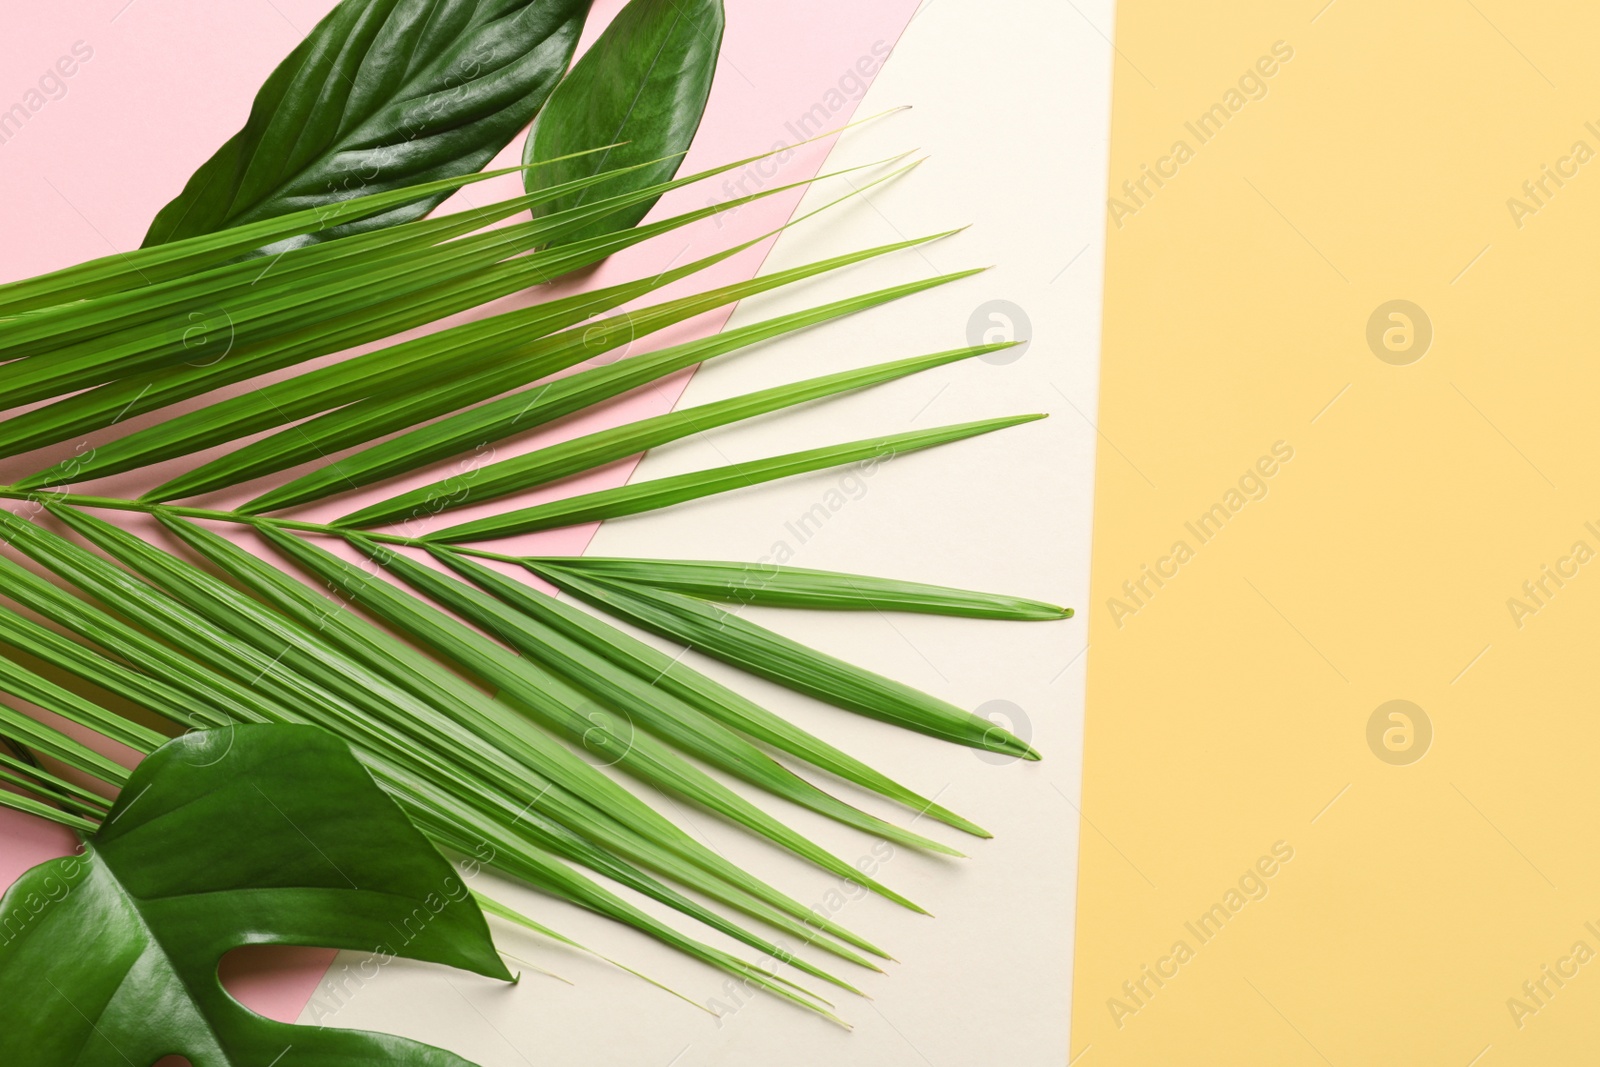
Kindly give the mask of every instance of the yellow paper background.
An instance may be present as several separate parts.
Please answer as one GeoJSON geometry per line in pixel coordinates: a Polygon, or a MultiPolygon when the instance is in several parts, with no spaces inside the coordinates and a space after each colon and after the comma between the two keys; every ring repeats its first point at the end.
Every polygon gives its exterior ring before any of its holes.
{"type": "Polygon", "coordinates": [[[1076,1064],[1564,1065],[1600,1056],[1600,959],[1572,959],[1577,941],[1599,953],[1600,823],[1600,559],[1589,560],[1538,606],[1522,589],[1582,543],[1600,551],[1600,427],[1595,295],[1600,254],[1600,158],[1587,161],[1537,205],[1522,189],[1584,142],[1600,153],[1600,12],[1585,3],[1518,5],[1505,0],[1351,0],[1191,5],[1125,0],[1119,6],[1110,183],[1113,194],[1185,139],[1195,154],[1109,227],[1072,1046],[1076,1064]],[[1373,310],[1397,298],[1421,306],[1434,330],[1427,355],[1406,366],[1380,361],[1366,341],[1373,310]],[[1427,754],[1406,766],[1383,761],[1368,743],[1368,720],[1381,703],[1414,701],[1433,726],[1427,754]],[[1295,52],[1205,145],[1186,128],[1281,40],[1295,52]],[[1295,851],[1204,945],[1187,927],[1279,841],[1295,851]],[[1187,528],[1281,440],[1294,452],[1205,545],[1187,528]],[[1129,616],[1107,604],[1182,539],[1194,554],[1129,616]],[[1182,940],[1194,951],[1160,987],[1123,991],[1182,940]],[[1577,972],[1535,992],[1545,964],[1577,972]],[[1514,619],[1507,600],[1518,596],[1537,612],[1514,619]],[[1511,196],[1539,210],[1513,218],[1511,196]]]}

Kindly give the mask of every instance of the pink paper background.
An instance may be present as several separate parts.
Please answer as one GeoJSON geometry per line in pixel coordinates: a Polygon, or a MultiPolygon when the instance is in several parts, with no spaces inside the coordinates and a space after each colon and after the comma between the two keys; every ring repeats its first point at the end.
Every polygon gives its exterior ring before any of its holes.
{"type": "MultiPolygon", "coordinates": [[[[0,195],[5,205],[0,280],[15,279],[138,246],[151,218],[204,159],[241,125],[260,83],[336,0],[80,0],[71,4],[32,5],[11,14],[0,47],[0,113],[17,103],[35,109],[23,127],[0,144],[0,195]],[[57,63],[76,46],[93,54],[66,78],[57,63]]],[[[728,0],[727,34],[706,119],[683,173],[797,142],[801,117],[828,115],[824,129],[848,123],[885,50],[893,46],[917,7],[917,0],[815,0],[801,5],[728,0]]],[[[614,257],[581,281],[586,289],[651,274],[762,234],[789,219],[802,193],[796,189],[679,231],[614,257]]],[[[265,950],[230,957],[224,968],[231,988],[257,1011],[288,1021],[298,1016],[332,956],[319,950],[265,950]]],[[[686,372],[594,411],[498,446],[500,457],[672,408],[688,379],[686,372]]],[[[75,847],[72,835],[39,820],[0,810],[0,885],[8,885],[27,868],[75,847]]],[[[754,173],[735,172],[665,197],[652,218],[717,202],[760,187],[754,173]]],[[[769,241],[649,299],[649,303],[755,276],[770,247],[769,241]]],[[[295,517],[329,519],[404,488],[433,481],[455,465],[452,460],[412,478],[302,509],[295,517]]],[[[636,462],[628,460],[525,496],[518,505],[624,483],[636,462]]],[[[594,529],[582,527],[503,542],[506,551],[582,553],[594,529]]],[[[759,180],[769,187],[813,176],[826,158],[832,140],[805,147],[759,180]]],[[[629,355],[713,333],[726,322],[731,307],[637,341],[629,355]]],[[[82,491],[133,496],[174,474],[171,464],[87,484],[82,491]]],[[[514,176],[467,189],[444,209],[488,202],[520,191],[514,176]]],[[[0,463],[0,482],[8,482],[71,450],[61,446],[0,463]]],[[[624,0],[596,0],[581,49],[602,29],[624,0]]],[[[260,493],[253,483],[202,501],[224,507],[260,493]]],[[[549,298],[547,293],[509,298],[464,319],[549,298]]],[[[450,514],[452,523],[509,506],[503,501],[450,514]]],[[[129,527],[158,540],[159,536],[137,517],[120,515],[129,527]]],[[[520,136],[494,165],[519,162],[520,136]]],[[[129,422],[136,428],[167,414],[160,411],[129,422]]]]}

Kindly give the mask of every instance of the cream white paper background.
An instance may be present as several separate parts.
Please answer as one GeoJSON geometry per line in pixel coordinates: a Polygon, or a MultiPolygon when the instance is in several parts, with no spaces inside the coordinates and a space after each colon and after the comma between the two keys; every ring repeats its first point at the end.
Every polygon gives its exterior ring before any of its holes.
{"type": "MultiPolygon", "coordinates": [[[[931,158],[913,174],[783,236],[763,271],[971,223],[954,238],[741,305],[730,327],[933,273],[994,264],[988,273],[701,368],[679,407],[841,369],[967,345],[970,324],[1004,330],[987,303],[1005,300],[1025,313],[1030,347],[1006,366],[975,360],[664,448],[644,460],[635,480],[864,437],[1019,412],[1049,412],[1049,420],[894,460],[863,480],[828,471],[602,527],[590,554],[760,560],[785,543],[797,564],[1031,595],[1079,607],[1079,617],[1050,625],[752,609],[751,619],[973,709],[1001,700],[1021,710],[1015,725],[1046,756],[1041,763],[997,765],[969,750],[902,733],[694,658],[694,662],[997,834],[981,843],[922,819],[915,828],[969,851],[970,861],[945,861],[896,849],[879,876],[938,916],[917,917],[875,897],[849,900],[835,916],[898,956],[886,976],[839,968],[874,998],[837,997],[850,1034],[770,997],[727,988],[724,977],[617,925],[528,892],[492,887],[563,932],[666,983],[698,1003],[736,1009],[719,1020],[589,957],[495,926],[503,947],[575,984],[569,985],[526,968],[519,987],[397,960],[371,982],[352,979],[361,956],[341,955],[327,982],[342,994],[314,999],[301,1022],[394,1032],[447,1047],[486,1067],[562,1064],[697,1067],[704,1065],[1062,1065],[1067,1062],[1087,595],[1113,13],[1110,0],[930,0],[913,20],[856,114],[869,115],[906,103],[914,108],[846,135],[826,170],[919,148],[931,158]]],[[[661,808],[726,854],[806,902],[826,903],[836,880],[672,800],[652,794],[661,808]]],[[[871,854],[873,840],[762,794],[760,802],[848,860],[871,854]]],[[[910,816],[839,787],[841,794],[895,820],[910,816]]],[[[811,194],[808,209],[844,188],[811,194]]]]}

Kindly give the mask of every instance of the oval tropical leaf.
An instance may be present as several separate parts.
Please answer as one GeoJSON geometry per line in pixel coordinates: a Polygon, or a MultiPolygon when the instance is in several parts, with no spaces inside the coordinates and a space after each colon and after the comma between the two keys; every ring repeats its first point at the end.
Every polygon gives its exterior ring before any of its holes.
{"type": "MultiPolygon", "coordinates": [[[[257,96],[246,125],[195,173],[180,195],[159,212],[143,243],[151,246],[367,194],[478,171],[533,118],[567,68],[591,0],[343,0],[270,76],[257,96]]],[[[299,242],[308,243],[421,217],[442,199],[440,195],[344,226],[300,236],[299,242]]]]}
{"type": "MultiPolygon", "coordinates": [[[[657,164],[605,185],[607,196],[671,179],[699,126],[712,82],[724,27],[722,0],[631,0],[579,61],[540,114],[525,144],[526,163],[547,163],[525,179],[530,192],[606,170],[656,160],[657,164]],[[564,155],[613,145],[608,151],[555,163],[564,155]]],[[[648,211],[654,200],[598,221],[563,241],[579,240],[635,225],[648,211]]],[[[586,194],[578,193],[570,199],[535,208],[535,215],[580,205],[586,194]]]]}

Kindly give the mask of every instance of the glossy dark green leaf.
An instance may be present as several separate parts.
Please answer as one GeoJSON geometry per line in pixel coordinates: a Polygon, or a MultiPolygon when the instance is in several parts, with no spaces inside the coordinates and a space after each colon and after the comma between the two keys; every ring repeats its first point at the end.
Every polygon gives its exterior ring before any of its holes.
{"type": "Polygon", "coordinates": [[[273,944],[332,947],[453,966],[507,982],[513,980],[493,948],[484,918],[458,873],[435,851],[334,736],[307,726],[230,728],[191,734],[163,746],[138,767],[102,827],[88,840],[82,854],[46,862],[25,874],[0,902],[8,933],[0,945],[0,1025],[7,1047],[32,1067],[126,1067],[179,1053],[197,1067],[263,1067],[289,1053],[306,1064],[391,1064],[409,1067],[471,1067],[459,1056],[406,1039],[358,1031],[286,1025],[256,1016],[226,993],[216,972],[221,955],[242,945],[273,944]]]}
{"type": "MultiPolygon", "coordinates": [[[[577,63],[540,114],[526,142],[525,163],[548,162],[578,152],[614,145],[609,151],[540,168],[545,173],[528,181],[530,190],[622,165],[663,160],[655,166],[606,185],[608,194],[629,183],[638,188],[672,177],[699,127],[713,79],[724,26],[723,0],[631,0],[577,63]]],[[[597,222],[567,241],[633,225],[645,216],[651,203],[597,222]]],[[[581,193],[571,201],[549,205],[553,211],[582,201],[581,193]]]]}
{"type": "MultiPolygon", "coordinates": [[[[224,229],[347,198],[479,170],[532,119],[567,69],[591,0],[343,0],[269,77],[255,100],[247,124],[196,172],[180,195],[159,212],[143,244],[149,246],[224,229]]],[[[324,239],[422,216],[441,198],[430,198],[345,226],[300,237],[300,241],[324,239]]]]}

